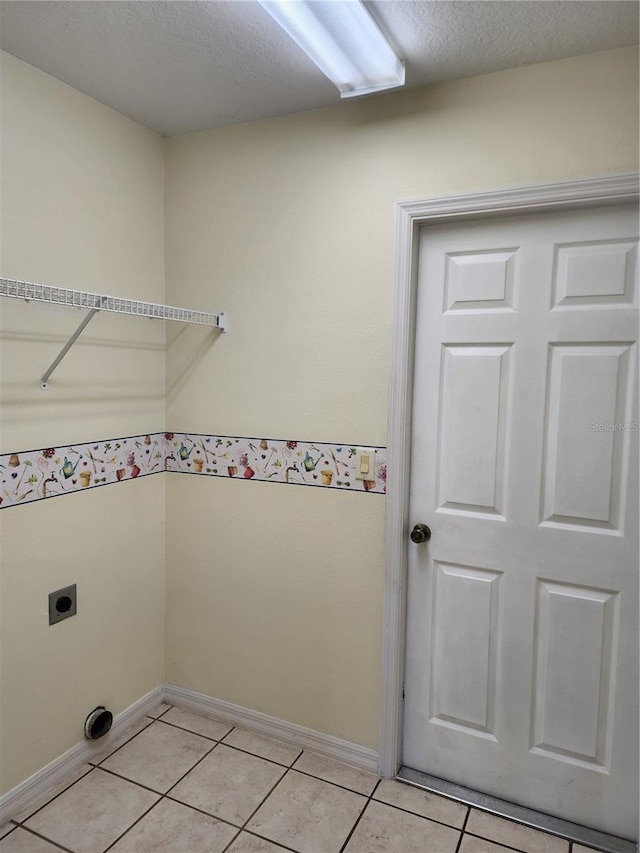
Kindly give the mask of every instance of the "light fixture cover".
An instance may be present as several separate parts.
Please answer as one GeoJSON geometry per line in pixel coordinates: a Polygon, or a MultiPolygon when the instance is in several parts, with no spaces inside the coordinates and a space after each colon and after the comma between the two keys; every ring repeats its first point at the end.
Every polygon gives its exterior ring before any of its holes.
{"type": "Polygon", "coordinates": [[[405,65],[397,56],[360,0],[257,0],[260,4],[337,87],[342,98],[351,97],[403,86],[405,82],[405,65]]]}

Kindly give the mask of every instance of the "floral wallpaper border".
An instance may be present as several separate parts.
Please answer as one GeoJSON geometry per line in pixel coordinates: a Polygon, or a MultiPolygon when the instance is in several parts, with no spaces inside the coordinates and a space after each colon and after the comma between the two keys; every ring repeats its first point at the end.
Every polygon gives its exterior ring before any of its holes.
{"type": "Polygon", "coordinates": [[[382,494],[386,492],[386,449],[382,447],[274,439],[222,436],[193,433],[163,432],[0,455],[0,509],[23,504],[158,473],[168,472],[290,484],[382,494]],[[374,476],[369,480],[355,480],[355,461],[357,446],[375,452],[374,476]]]}

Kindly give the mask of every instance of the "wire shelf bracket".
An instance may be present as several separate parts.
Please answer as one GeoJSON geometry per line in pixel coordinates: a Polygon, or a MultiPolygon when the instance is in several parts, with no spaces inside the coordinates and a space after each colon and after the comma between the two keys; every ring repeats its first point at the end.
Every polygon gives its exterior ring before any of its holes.
{"type": "Polygon", "coordinates": [[[40,385],[43,391],[48,388],[48,380],[83,331],[96,314],[101,310],[147,318],[167,320],[213,327],[225,333],[228,328],[227,318],[223,312],[216,314],[147,302],[99,294],[0,277],[0,297],[11,297],[38,302],[55,304],[88,310],[86,316],[71,336],[56,358],[42,376],[40,385]]]}

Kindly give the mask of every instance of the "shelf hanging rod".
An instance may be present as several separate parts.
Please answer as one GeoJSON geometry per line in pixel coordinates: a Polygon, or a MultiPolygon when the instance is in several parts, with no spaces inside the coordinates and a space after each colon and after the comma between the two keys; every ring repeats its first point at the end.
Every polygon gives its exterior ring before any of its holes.
{"type": "Polygon", "coordinates": [[[149,318],[169,320],[191,324],[204,325],[217,328],[223,333],[228,329],[225,313],[214,314],[153,303],[122,298],[71,289],[0,277],[0,296],[88,309],[86,316],[42,377],[41,388],[46,391],[48,379],[94,316],[100,310],[149,318]]]}

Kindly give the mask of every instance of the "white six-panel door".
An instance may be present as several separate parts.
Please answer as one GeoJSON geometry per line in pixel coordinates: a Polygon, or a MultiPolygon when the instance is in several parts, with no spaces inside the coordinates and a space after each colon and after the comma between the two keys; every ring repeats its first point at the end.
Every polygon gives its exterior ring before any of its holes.
{"type": "Polygon", "coordinates": [[[410,523],[425,522],[432,530],[431,541],[409,547],[403,763],[408,767],[623,837],[636,838],[638,823],[638,359],[637,212],[630,206],[558,213],[554,212],[422,227],[420,240],[410,505],[410,523]]]}

